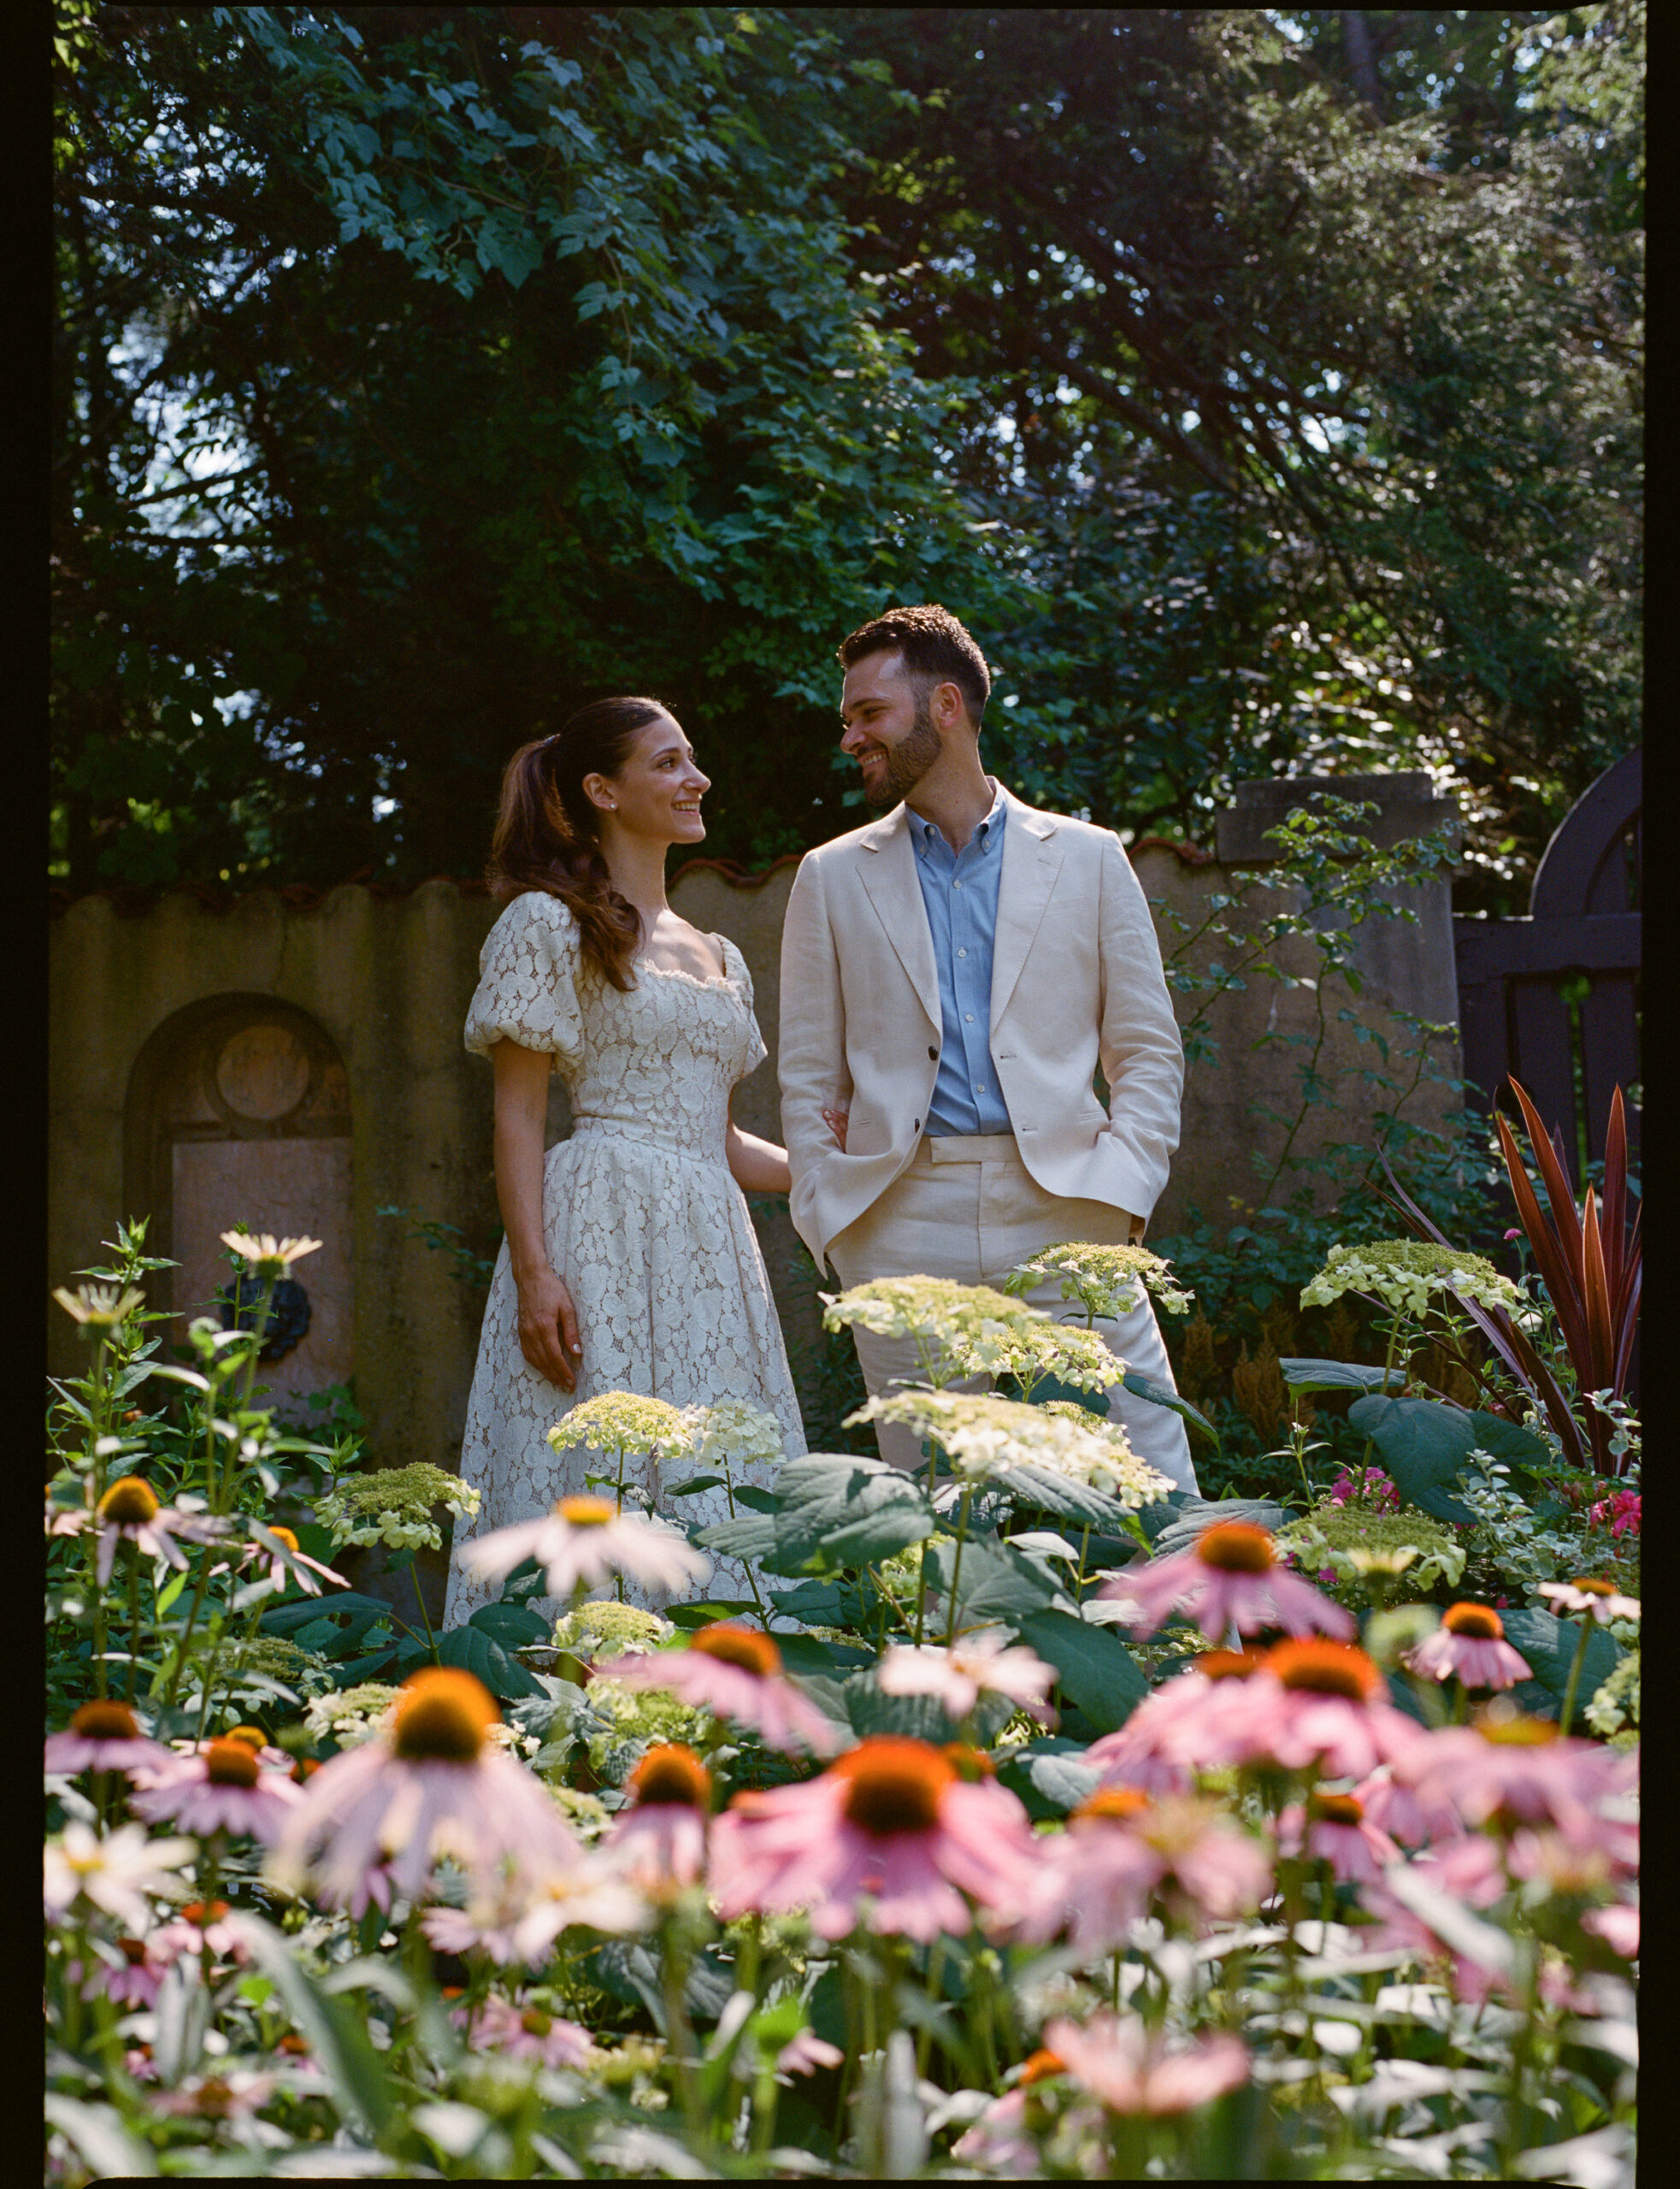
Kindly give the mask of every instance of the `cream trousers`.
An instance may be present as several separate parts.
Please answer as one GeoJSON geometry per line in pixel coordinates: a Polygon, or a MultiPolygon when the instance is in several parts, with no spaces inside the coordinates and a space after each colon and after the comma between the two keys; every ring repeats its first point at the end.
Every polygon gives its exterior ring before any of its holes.
{"type": "MultiPolygon", "coordinates": [[[[1071,1241],[1126,1244],[1132,1230],[1129,1213],[1101,1201],[1058,1198],[1040,1188],[1022,1163],[1012,1135],[923,1137],[910,1165],[866,1212],[832,1241],[828,1255],[845,1287],[887,1277],[923,1275],[1000,1288],[1011,1270],[1050,1245],[1071,1241]]],[[[1175,1412],[1129,1394],[1117,1383],[1105,1394],[1108,1413],[1122,1424],[1135,1450],[1179,1488],[1195,1494],[1197,1484],[1183,1421],[1175,1412]]],[[[1096,1330],[1124,1365],[1169,1389],[1176,1389],[1152,1307],[1147,1298],[1119,1319],[1099,1319],[1096,1330]]],[[[859,1362],[871,1397],[922,1378],[913,1343],[853,1329],[859,1362]]],[[[910,1470],[920,1464],[920,1440],[902,1425],[881,1424],[875,1429],[881,1454],[890,1464],[910,1470]]],[[[1061,1319],[1083,1322],[1080,1310],[1061,1298],[1060,1279],[1052,1279],[1025,1296],[1061,1319]]],[[[984,1380],[959,1388],[984,1389],[984,1380]]]]}

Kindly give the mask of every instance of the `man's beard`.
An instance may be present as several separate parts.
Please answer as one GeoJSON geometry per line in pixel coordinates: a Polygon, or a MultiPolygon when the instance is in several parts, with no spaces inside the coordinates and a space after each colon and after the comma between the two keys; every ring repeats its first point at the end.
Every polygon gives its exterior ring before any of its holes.
{"type": "Polygon", "coordinates": [[[942,749],[940,737],[933,723],[928,697],[924,694],[917,699],[911,729],[896,746],[882,748],[884,764],[877,788],[869,789],[866,778],[865,793],[869,805],[881,811],[906,799],[938,758],[942,749]]]}

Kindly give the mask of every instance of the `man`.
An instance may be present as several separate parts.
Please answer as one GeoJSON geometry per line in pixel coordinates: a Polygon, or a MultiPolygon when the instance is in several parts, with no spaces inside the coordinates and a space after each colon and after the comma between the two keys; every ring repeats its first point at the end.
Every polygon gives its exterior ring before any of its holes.
{"type": "MultiPolygon", "coordinates": [[[[828,1260],[846,1285],[917,1273],[998,1287],[1013,1266],[1060,1240],[1120,1243],[1141,1239],[1178,1141],[1183,1057],[1148,906],[1113,833],[1026,805],[983,772],[978,743],[990,678],[980,646],[943,607],[891,610],[843,641],[842,750],[858,763],[867,798],[886,816],[806,855],[787,908],[781,959],[780,1072],[793,1221],[821,1269],[828,1260]],[[1099,1061],[1111,1091],[1106,1117],[1092,1085],[1099,1061]]],[[[1174,1411],[1126,1394],[1116,1384],[1107,1404],[1140,1454],[1187,1490],[1196,1488],[1183,1423],[1174,1411]]],[[[1102,1333],[1129,1367],[1170,1389],[1172,1374],[1147,1299],[1102,1333]]],[[[910,1344],[856,1331],[858,1357],[872,1395],[917,1376],[910,1344]]],[[[904,1467],[917,1463],[917,1439],[901,1425],[880,1426],[881,1455],[904,1467]]],[[[1053,1313],[1066,1313],[1056,1280],[1029,1296],[1053,1313]]]]}

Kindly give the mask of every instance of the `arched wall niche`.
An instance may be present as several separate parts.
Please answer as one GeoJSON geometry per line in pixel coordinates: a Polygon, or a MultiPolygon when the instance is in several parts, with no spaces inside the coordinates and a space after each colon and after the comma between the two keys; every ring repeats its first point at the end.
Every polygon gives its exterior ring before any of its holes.
{"type": "Polygon", "coordinates": [[[155,1297],[178,1317],[174,1335],[184,1339],[187,1321],[206,1312],[232,1274],[219,1234],[239,1225],[280,1236],[308,1236],[323,1242],[292,1272],[309,1296],[309,1325],[302,1341],[278,1361],[264,1361],[258,1374],[281,1405],[349,1379],[354,1362],[351,1267],[352,1123],[348,1076],[333,1041],[309,1013],[265,994],[230,994],[203,999],[174,1013],[146,1040],[131,1073],[125,1108],[125,1199],[127,1207],[150,1213],[148,1248],[180,1265],[161,1274],[155,1297]]]}

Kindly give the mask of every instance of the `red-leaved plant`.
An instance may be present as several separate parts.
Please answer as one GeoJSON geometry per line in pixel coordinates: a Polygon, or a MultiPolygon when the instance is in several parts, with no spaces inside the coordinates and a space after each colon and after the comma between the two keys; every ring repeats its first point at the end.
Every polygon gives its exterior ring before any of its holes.
{"type": "MultiPolygon", "coordinates": [[[[1532,1158],[1545,1184],[1548,1207],[1542,1210],[1515,1133],[1503,1114],[1494,1118],[1516,1207],[1538,1274],[1550,1297],[1583,1401],[1579,1415],[1524,1332],[1503,1310],[1462,1302],[1505,1366],[1530,1394],[1560,1439],[1568,1463],[1613,1476],[1621,1464],[1610,1448],[1614,1425],[1600,1409],[1583,1403],[1589,1392],[1624,1395],[1637,1332],[1642,1273],[1639,1207],[1630,1204],[1624,1114],[1621,1090],[1613,1090],[1604,1159],[1602,1215],[1593,1187],[1588,1186],[1578,1216],[1563,1159],[1525,1090],[1513,1079],[1509,1083],[1524,1114],[1532,1158]]],[[[1384,1161],[1392,1203],[1421,1236],[1451,1244],[1400,1185],[1384,1161]]],[[[1487,1390],[1487,1379],[1475,1362],[1461,1356],[1464,1364],[1487,1390]]]]}

